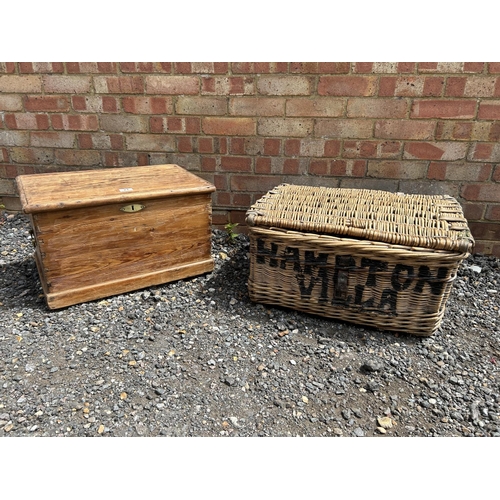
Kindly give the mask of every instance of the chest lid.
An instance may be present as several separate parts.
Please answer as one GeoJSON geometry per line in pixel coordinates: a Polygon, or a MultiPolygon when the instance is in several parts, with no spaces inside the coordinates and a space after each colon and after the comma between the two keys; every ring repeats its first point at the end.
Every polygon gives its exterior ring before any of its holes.
{"type": "Polygon", "coordinates": [[[471,252],[475,243],[460,205],[453,197],[446,195],[426,195],[395,193],[377,190],[318,187],[281,184],[258,200],[247,212],[246,222],[250,226],[284,229],[343,237],[349,237],[392,244],[458,252],[471,252]]]}
{"type": "Polygon", "coordinates": [[[96,206],[113,203],[141,201],[151,199],[203,193],[210,193],[216,190],[213,185],[181,167],[173,164],[159,165],[62,172],[36,174],[18,176],[16,180],[24,213],[31,213],[72,208],[96,206]]]}

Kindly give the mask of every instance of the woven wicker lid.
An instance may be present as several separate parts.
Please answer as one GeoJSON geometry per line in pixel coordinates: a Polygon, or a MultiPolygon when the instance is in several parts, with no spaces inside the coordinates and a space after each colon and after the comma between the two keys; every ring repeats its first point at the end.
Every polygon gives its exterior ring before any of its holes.
{"type": "Polygon", "coordinates": [[[394,244],[460,252],[471,252],[474,246],[474,241],[459,203],[453,197],[446,195],[429,195],[394,193],[379,190],[332,188],[281,184],[266,194],[247,211],[246,223],[250,226],[287,229],[299,231],[350,237],[394,244]]]}

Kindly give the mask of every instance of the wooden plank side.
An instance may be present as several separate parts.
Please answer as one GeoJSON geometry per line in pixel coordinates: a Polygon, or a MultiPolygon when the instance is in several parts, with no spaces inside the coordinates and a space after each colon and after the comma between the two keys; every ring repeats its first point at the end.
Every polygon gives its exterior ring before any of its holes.
{"type": "Polygon", "coordinates": [[[43,211],[52,211],[70,208],[96,206],[113,203],[129,203],[138,199],[142,200],[199,193],[211,193],[216,190],[213,185],[181,167],[171,164],[139,167],[111,168],[77,171],[48,173],[18,176],[16,180],[24,213],[35,213],[43,211]]]}
{"type": "Polygon", "coordinates": [[[180,266],[210,258],[211,240],[211,229],[210,224],[211,210],[210,197],[206,195],[170,198],[145,202],[146,209],[135,213],[124,213],[119,209],[124,205],[116,204],[107,206],[42,213],[34,215],[35,231],[49,291],[53,293],[64,290],[89,286],[103,282],[109,282],[130,277],[139,277],[150,272],[180,266]]]}
{"type": "Polygon", "coordinates": [[[215,265],[212,258],[170,269],[171,268],[163,269],[145,274],[140,276],[128,277],[105,282],[85,287],[77,287],[61,291],[54,293],[46,292],[46,296],[47,304],[50,309],[56,309],[80,303],[103,298],[173,281],[186,278],[200,275],[212,271],[215,265]]]}

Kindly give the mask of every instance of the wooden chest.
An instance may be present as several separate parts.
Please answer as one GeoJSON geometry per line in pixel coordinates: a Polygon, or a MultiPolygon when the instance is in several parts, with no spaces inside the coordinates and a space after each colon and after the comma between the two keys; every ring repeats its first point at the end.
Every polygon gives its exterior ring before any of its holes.
{"type": "Polygon", "coordinates": [[[54,309],[176,280],[212,271],[214,264],[211,255],[211,193],[216,190],[214,186],[177,165],[158,165],[154,166],[117,168],[18,176],[16,180],[23,210],[31,219],[34,236],[36,262],[49,309],[54,309]]]}
{"type": "Polygon", "coordinates": [[[254,301],[287,307],[310,313],[386,330],[429,336],[437,330],[443,317],[447,300],[460,263],[472,251],[474,243],[459,203],[450,196],[413,195],[372,190],[280,185],[268,193],[249,209],[247,214],[250,242],[250,274],[248,284],[250,298],[254,301]]]}

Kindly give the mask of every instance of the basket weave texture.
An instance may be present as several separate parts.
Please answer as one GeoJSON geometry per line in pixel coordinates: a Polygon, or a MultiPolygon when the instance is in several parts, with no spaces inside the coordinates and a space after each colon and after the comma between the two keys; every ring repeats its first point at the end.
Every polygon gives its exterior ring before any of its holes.
{"type": "Polygon", "coordinates": [[[250,274],[248,284],[250,297],[253,301],[277,305],[386,330],[399,331],[422,336],[432,335],[439,327],[458,267],[473,249],[474,243],[459,203],[450,196],[415,195],[371,190],[300,186],[283,184],[270,191],[248,210],[246,220],[249,227],[250,245],[250,274]]]}

